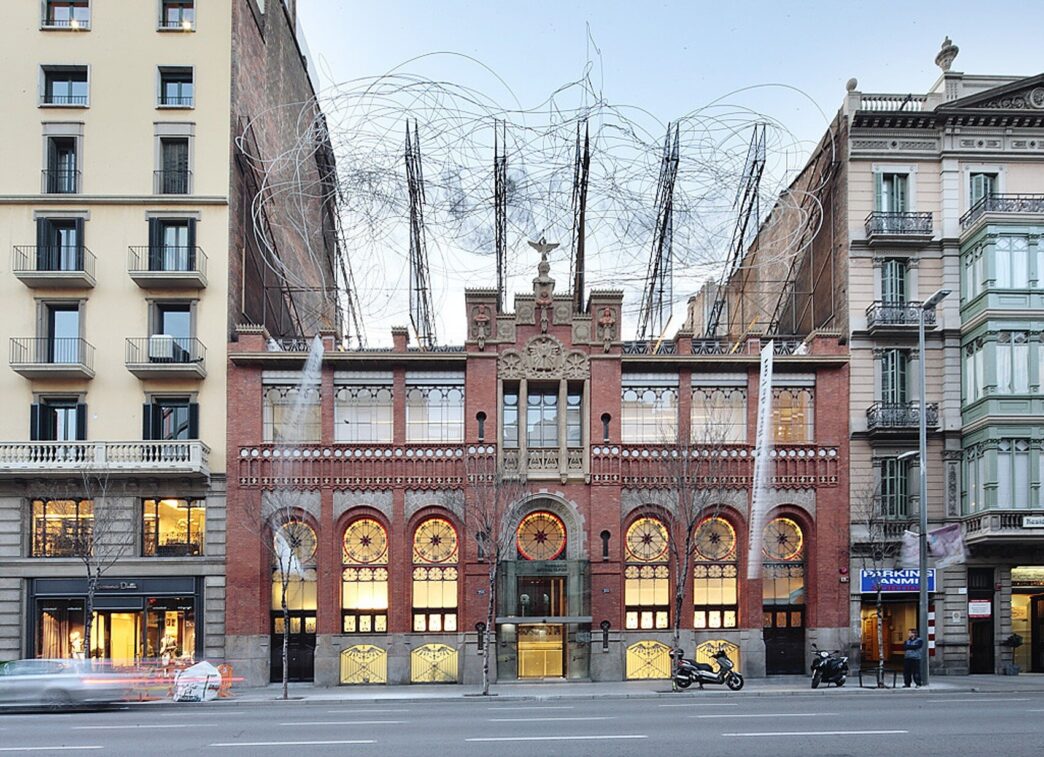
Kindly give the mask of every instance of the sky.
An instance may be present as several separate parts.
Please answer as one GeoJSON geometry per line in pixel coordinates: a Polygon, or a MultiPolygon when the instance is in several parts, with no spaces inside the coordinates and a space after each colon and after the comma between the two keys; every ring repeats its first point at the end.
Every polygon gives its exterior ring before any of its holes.
{"type": "MultiPolygon", "coordinates": [[[[450,0],[298,0],[299,18],[322,89],[339,82],[402,71],[473,87],[506,104],[517,100],[524,109],[539,104],[562,85],[580,78],[589,62],[592,83],[608,100],[641,108],[662,123],[721,97],[737,97],[783,123],[810,148],[841,104],[848,79],[855,77],[862,92],[926,92],[940,74],[933,60],[947,34],[961,50],[952,69],[972,73],[1032,75],[1044,71],[1039,14],[1044,0],[914,2],[828,0],[778,2],[746,1],[618,1],[522,0],[517,2],[450,0]]],[[[437,305],[446,343],[463,340],[462,283],[436,282],[448,289],[437,305]]],[[[387,324],[366,319],[371,343],[387,343],[387,324]]],[[[491,286],[495,280],[491,259],[488,281],[468,281],[469,286],[491,286]]],[[[675,299],[683,304],[689,293],[675,291],[675,299]]],[[[562,282],[568,271],[552,269],[562,282]]]]}

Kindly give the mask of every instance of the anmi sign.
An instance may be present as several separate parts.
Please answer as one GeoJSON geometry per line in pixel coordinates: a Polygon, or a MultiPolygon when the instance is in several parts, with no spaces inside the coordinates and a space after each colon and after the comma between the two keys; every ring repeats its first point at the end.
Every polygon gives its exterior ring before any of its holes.
{"type": "MultiPolygon", "coordinates": [[[[860,574],[860,593],[875,593],[879,589],[885,593],[908,592],[916,592],[919,588],[920,573],[918,569],[861,569],[860,574]]],[[[927,577],[927,589],[930,593],[935,591],[935,569],[929,569],[927,577]]]]}

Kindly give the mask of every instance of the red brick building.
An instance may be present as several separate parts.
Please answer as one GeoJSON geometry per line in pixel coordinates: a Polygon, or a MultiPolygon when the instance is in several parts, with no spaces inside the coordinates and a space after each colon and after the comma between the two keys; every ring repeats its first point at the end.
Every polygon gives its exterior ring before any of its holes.
{"type": "Polygon", "coordinates": [[[338,351],[328,337],[317,390],[298,387],[306,343],[290,343],[280,351],[260,328],[242,327],[230,348],[229,403],[228,657],[251,684],[279,677],[282,613],[273,612],[271,534],[255,517],[272,499],[289,497],[308,535],[297,551],[300,568],[291,591],[291,677],[325,684],[480,680],[483,653],[477,628],[486,618],[488,569],[472,518],[469,469],[491,460],[524,491],[511,513],[513,544],[499,571],[494,668],[500,680],[520,677],[607,680],[668,676],[676,571],[669,543],[684,544],[686,533],[670,516],[679,485],[675,467],[680,457],[708,465],[693,483],[705,507],[693,526],[693,561],[683,586],[681,645],[688,651],[727,644],[742,673],[753,676],[804,671],[811,643],[842,647],[848,640],[848,353],[835,334],[815,334],[803,341],[776,340],[772,424],[775,437],[762,569],[748,576],[749,519],[761,343],[756,336],[737,344],[698,339],[684,332],[664,344],[626,343],[620,335],[621,292],[591,291],[585,312],[577,313],[570,294],[556,294],[545,258],[530,294],[515,296],[513,312],[498,312],[495,290],[467,291],[468,342],[462,347],[422,351],[408,346],[406,330],[395,330],[392,350],[338,351]],[[288,416],[297,418],[293,445],[282,441],[288,416]]]}

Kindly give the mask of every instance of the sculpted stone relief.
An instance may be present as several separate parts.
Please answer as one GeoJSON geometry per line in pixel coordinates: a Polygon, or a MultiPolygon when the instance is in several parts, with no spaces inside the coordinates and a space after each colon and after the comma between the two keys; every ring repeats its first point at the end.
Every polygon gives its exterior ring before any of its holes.
{"type": "Polygon", "coordinates": [[[559,340],[550,336],[542,335],[531,338],[521,351],[509,350],[502,353],[499,359],[498,371],[501,378],[508,379],[534,378],[539,379],[583,379],[588,377],[590,372],[587,356],[581,351],[567,351],[559,340]]]}

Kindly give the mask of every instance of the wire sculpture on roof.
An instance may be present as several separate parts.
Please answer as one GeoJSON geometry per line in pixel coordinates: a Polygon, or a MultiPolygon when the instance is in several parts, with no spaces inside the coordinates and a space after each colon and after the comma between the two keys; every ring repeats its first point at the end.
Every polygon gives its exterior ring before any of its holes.
{"type": "MultiPolygon", "coordinates": [[[[595,89],[587,75],[558,89],[536,106],[504,105],[475,88],[401,72],[349,81],[321,91],[313,102],[284,106],[297,114],[301,134],[322,127],[333,148],[342,269],[338,274],[339,305],[355,319],[358,345],[402,323],[416,289],[415,244],[411,245],[411,214],[418,210],[417,186],[405,175],[403,132],[408,122],[423,141],[423,229],[427,242],[426,280],[431,304],[424,308],[438,321],[438,332],[452,335],[460,320],[447,304],[467,286],[496,286],[504,298],[536,265],[523,241],[544,237],[562,242],[560,264],[574,285],[625,290],[625,316],[638,326],[642,296],[662,309],[647,315],[643,333],[666,328],[671,313],[709,278],[719,279],[724,268],[739,266],[735,235],[737,194],[750,190],[750,143],[757,129],[759,180],[742,208],[775,208],[765,217],[748,220],[755,230],[785,214],[787,226],[764,238],[751,264],[784,271],[817,231],[823,217],[815,185],[787,189],[809,150],[778,120],[742,104],[750,91],[771,86],[803,94],[784,85],[762,85],[738,91],[671,119],[669,214],[664,218],[664,123],[640,108],[612,102],[595,89]],[[651,265],[649,252],[668,244],[669,257],[651,265]],[[584,202],[578,206],[577,178],[582,174],[584,202]]],[[[270,179],[253,204],[261,238],[265,205],[297,202],[294,196],[314,193],[292,166],[308,156],[308,147],[299,143],[274,156],[250,155],[270,179]]],[[[294,286],[303,286],[299,272],[272,262],[273,269],[294,286]]]]}

